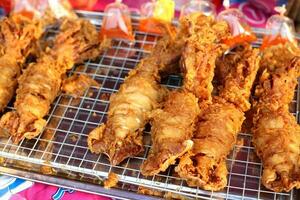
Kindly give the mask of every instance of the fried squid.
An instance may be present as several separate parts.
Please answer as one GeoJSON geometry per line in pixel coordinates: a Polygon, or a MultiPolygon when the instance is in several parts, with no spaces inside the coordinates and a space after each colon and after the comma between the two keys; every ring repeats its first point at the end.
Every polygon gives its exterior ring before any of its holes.
{"type": "Polygon", "coordinates": [[[182,70],[184,81],[183,88],[192,93],[198,98],[200,104],[205,104],[210,103],[212,98],[211,93],[213,89],[212,82],[214,75],[214,70],[216,61],[218,57],[222,55],[224,51],[228,49],[228,46],[220,43],[223,38],[230,36],[230,31],[228,26],[226,22],[216,22],[213,18],[200,14],[192,14],[190,17],[188,29],[190,33],[190,36],[187,40],[185,48],[182,57],[182,70]]]}
{"type": "Polygon", "coordinates": [[[36,50],[37,43],[43,32],[43,27],[41,21],[34,19],[30,19],[19,14],[14,14],[7,18],[2,19],[0,23],[0,38],[1,44],[0,51],[0,112],[4,109],[12,98],[15,92],[17,85],[17,79],[20,75],[22,70],[25,65],[26,60],[28,56],[36,50]]]}
{"type": "Polygon", "coordinates": [[[230,66],[225,66],[228,72],[225,77],[223,86],[218,96],[213,97],[212,104],[201,110],[193,138],[194,145],[192,149],[182,156],[178,165],[175,169],[182,178],[186,179],[189,186],[198,186],[204,189],[216,191],[225,187],[227,183],[227,177],[226,158],[235,145],[237,137],[245,118],[243,113],[251,107],[248,101],[253,83],[259,66],[258,51],[250,47],[250,44],[237,49],[234,53],[226,55],[222,63],[230,66]]]}
{"type": "Polygon", "coordinates": [[[224,47],[218,43],[219,39],[228,35],[229,31],[227,24],[222,22],[216,22],[210,17],[205,16],[201,14],[193,14],[181,19],[182,26],[186,26],[186,42],[182,57],[184,80],[183,92],[180,90],[172,92],[167,98],[166,102],[162,102],[162,108],[154,111],[152,115],[151,123],[152,127],[151,130],[152,146],[146,161],[141,165],[141,173],[146,176],[153,176],[161,171],[165,171],[170,165],[175,163],[175,160],[192,148],[193,144],[191,139],[193,135],[195,122],[199,113],[198,98],[200,103],[208,103],[211,99],[211,95],[212,89],[211,82],[214,76],[215,60],[206,61],[208,60],[204,54],[205,48],[210,45],[215,49],[216,59],[224,47]],[[188,84],[197,81],[195,84],[188,84]],[[202,37],[206,35],[206,40],[202,37]]]}
{"type": "Polygon", "coordinates": [[[169,94],[166,101],[162,103],[162,108],[155,110],[152,114],[151,127],[152,146],[147,158],[141,167],[142,174],[148,176],[153,176],[161,171],[165,171],[170,165],[175,163],[176,159],[192,148],[193,144],[191,138],[194,131],[194,126],[195,120],[199,113],[198,100],[192,93],[185,91],[174,91],[169,94]]]}
{"type": "Polygon", "coordinates": [[[61,25],[60,32],[56,37],[52,50],[48,48],[38,59],[36,63],[33,63],[28,66],[18,80],[18,88],[16,92],[16,100],[14,104],[15,111],[8,112],[3,115],[0,121],[0,129],[12,136],[13,143],[18,143],[24,138],[30,139],[36,137],[42,130],[46,124],[44,117],[48,114],[51,104],[60,92],[63,78],[68,70],[76,63],[80,63],[84,60],[90,58],[95,58],[100,52],[98,34],[95,27],[89,21],[78,19],[64,19],[61,25]]]}
{"type": "Polygon", "coordinates": [[[108,113],[108,119],[106,123],[99,126],[90,133],[88,139],[88,148],[94,153],[105,153],[109,158],[111,164],[116,165],[128,157],[136,155],[142,151],[143,151],[143,144],[142,140],[144,127],[149,121],[150,117],[150,112],[154,109],[158,107],[159,103],[163,100],[167,93],[166,89],[160,86],[160,78],[159,73],[173,69],[169,66],[174,66],[178,61],[180,57],[182,46],[181,42],[176,42],[169,37],[165,37],[159,41],[149,56],[141,60],[137,67],[131,71],[117,93],[112,95],[110,99],[110,105],[108,113]]]}
{"type": "Polygon", "coordinates": [[[265,187],[276,192],[289,191],[294,188],[300,188],[300,128],[295,118],[289,111],[289,104],[292,100],[294,95],[294,89],[298,83],[297,79],[300,74],[300,57],[293,54],[283,54],[278,57],[274,55],[278,54],[275,51],[270,59],[262,60],[262,65],[266,66],[260,78],[259,83],[256,89],[255,94],[258,100],[253,108],[255,112],[253,119],[253,143],[256,153],[262,161],[263,165],[262,182],[265,187]],[[278,59],[278,61],[273,61],[278,59]]]}

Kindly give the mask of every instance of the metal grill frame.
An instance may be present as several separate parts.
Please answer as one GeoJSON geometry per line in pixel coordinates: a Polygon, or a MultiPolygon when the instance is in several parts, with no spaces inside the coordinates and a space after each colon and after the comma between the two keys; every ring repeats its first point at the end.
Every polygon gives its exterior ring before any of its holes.
{"type": "MultiPolygon", "coordinates": [[[[94,61],[89,60],[84,63],[83,67],[76,66],[67,74],[86,74],[102,84],[101,88],[92,87],[80,98],[76,99],[64,94],[59,95],[53,104],[51,111],[47,117],[47,126],[42,134],[30,141],[24,140],[18,145],[11,144],[10,139],[6,141],[0,140],[0,155],[3,159],[0,165],[1,173],[39,182],[71,188],[82,191],[125,199],[157,199],[154,197],[141,195],[136,193],[138,185],[152,189],[179,194],[189,198],[215,199],[298,199],[295,189],[288,193],[278,193],[265,189],[261,184],[262,165],[255,155],[253,146],[251,144],[251,133],[239,133],[239,139],[244,139],[244,145],[236,145],[233,151],[227,160],[229,174],[228,179],[228,185],[222,192],[212,192],[190,187],[174,173],[174,167],[169,167],[167,171],[153,177],[144,177],[140,174],[139,167],[146,157],[150,147],[150,132],[146,130],[144,135],[145,145],[145,152],[137,156],[127,159],[119,166],[112,167],[104,155],[91,154],[87,148],[86,142],[87,134],[101,122],[105,121],[109,103],[107,96],[117,91],[125,76],[148,52],[142,48],[146,45],[154,46],[158,37],[154,35],[148,35],[142,32],[134,31],[136,42],[133,46],[127,45],[121,40],[116,41],[113,47],[114,51],[106,51],[94,61]],[[105,190],[101,185],[97,184],[107,177],[109,172],[113,172],[119,175],[120,179],[117,189],[105,190]],[[41,166],[47,166],[53,169],[52,176],[40,173],[41,166]],[[147,37],[152,37],[153,41],[146,41],[147,37]]],[[[78,11],[78,15],[88,19],[99,28],[102,22],[103,13],[83,11],[78,11]]],[[[169,88],[177,88],[182,83],[179,75],[171,75],[162,83],[169,88]]],[[[300,94],[298,81],[298,86],[295,92],[295,99],[292,103],[294,113],[299,124],[299,106],[300,94]]],[[[266,33],[264,29],[253,29],[259,38],[266,33]]],[[[133,17],[133,26],[137,26],[138,17],[133,17]]],[[[47,32],[48,36],[56,32],[52,29],[47,32]]],[[[253,45],[257,47],[261,43],[261,39],[253,45]]],[[[14,109],[9,105],[6,111],[14,109]]]]}

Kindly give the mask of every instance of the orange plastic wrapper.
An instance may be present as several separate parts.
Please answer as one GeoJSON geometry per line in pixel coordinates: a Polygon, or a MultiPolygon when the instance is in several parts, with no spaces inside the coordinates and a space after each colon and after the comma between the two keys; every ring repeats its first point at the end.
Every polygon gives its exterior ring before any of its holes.
{"type": "Polygon", "coordinates": [[[130,16],[130,12],[128,8],[125,4],[121,3],[121,0],[118,0],[114,3],[108,4],[104,11],[105,15],[101,29],[100,33],[100,37],[103,38],[107,37],[108,38],[118,38],[125,39],[130,41],[134,41],[134,36],[133,36],[131,20],[130,16]]]}
{"type": "Polygon", "coordinates": [[[295,27],[293,21],[289,18],[285,16],[284,15],[285,11],[285,6],[281,7],[276,7],[275,10],[281,14],[276,14],[270,17],[267,22],[266,24],[266,28],[268,32],[268,34],[263,38],[263,42],[261,46],[262,50],[266,48],[274,45],[283,44],[287,42],[289,42],[297,46],[297,41],[295,37],[295,27]]]}
{"type": "Polygon", "coordinates": [[[160,0],[154,1],[149,2],[146,3],[141,6],[141,19],[139,25],[139,30],[144,32],[158,34],[168,33],[171,32],[171,26],[172,20],[174,16],[174,12],[175,4],[173,0],[160,0]]]}
{"type": "Polygon", "coordinates": [[[46,13],[50,13],[54,16],[50,16],[57,19],[61,17],[77,18],[75,17],[77,17],[72,8],[68,0],[15,0],[13,4],[12,11],[12,13],[18,13],[31,19],[36,18],[40,18],[44,17],[46,13]]]}
{"type": "Polygon", "coordinates": [[[74,9],[83,10],[93,10],[94,7],[98,0],[69,0],[69,1],[74,8],[74,9]]]}
{"type": "Polygon", "coordinates": [[[217,20],[223,20],[227,22],[230,27],[232,35],[232,37],[227,38],[222,41],[224,43],[230,46],[231,47],[244,43],[250,43],[256,40],[256,35],[252,32],[250,27],[247,23],[243,13],[237,9],[231,8],[229,8],[229,1],[225,0],[223,5],[227,9],[218,14],[217,20]]]}

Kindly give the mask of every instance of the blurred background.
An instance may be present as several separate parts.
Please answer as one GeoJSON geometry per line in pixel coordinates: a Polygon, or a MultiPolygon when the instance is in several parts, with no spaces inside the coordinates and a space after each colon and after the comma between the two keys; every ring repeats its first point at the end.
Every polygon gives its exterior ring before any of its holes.
{"type": "MultiPolygon", "coordinates": [[[[244,13],[249,24],[254,27],[264,27],[267,19],[270,15],[274,14],[274,7],[279,6],[286,5],[287,9],[287,15],[292,18],[295,22],[298,33],[300,30],[300,0],[230,0],[231,7],[237,7],[244,13]]],[[[106,5],[110,3],[114,2],[114,0],[67,0],[70,2],[74,9],[82,10],[97,11],[103,11],[106,5]]],[[[24,3],[28,2],[33,3],[40,2],[46,0],[0,0],[0,13],[3,15],[7,14],[13,8],[14,4],[21,2],[24,3]]],[[[134,13],[139,14],[141,5],[150,0],[122,0],[130,9],[134,13]]],[[[178,17],[180,9],[189,0],[174,0],[176,9],[175,16],[178,17]]],[[[211,0],[215,5],[218,11],[223,9],[222,5],[223,1],[221,0],[211,0]]],[[[56,0],[54,1],[60,1],[56,0]]]]}

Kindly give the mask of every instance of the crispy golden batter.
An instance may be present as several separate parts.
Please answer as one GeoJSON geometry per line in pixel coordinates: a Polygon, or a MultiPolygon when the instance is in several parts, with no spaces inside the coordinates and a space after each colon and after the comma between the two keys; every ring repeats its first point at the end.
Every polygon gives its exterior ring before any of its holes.
{"type": "Polygon", "coordinates": [[[9,102],[13,96],[15,92],[17,85],[17,79],[21,73],[23,67],[27,57],[29,54],[34,52],[36,48],[37,42],[42,34],[43,33],[43,29],[40,21],[35,20],[31,20],[27,18],[20,15],[13,15],[8,18],[2,19],[0,23],[0,39],[1,43],[0,52],[0,111],[2,111],[9,102]]]}
{"type": "Polygon", "coordinates": [[[101,85],[96,81],[94,80],[90,77],[86,75],[82,74],[78,75],[79,74],[74,74],[63,81],[62,87],[62,91],[74,97],[75,98],[77,98],[83,95],[86,90],[91,86],[95,86],[99,87],[101,85]]]}
{"type": "MultiPolygon", "coordinates": [[[[149,120],[149,112],[158,106],[158,104],[164,96],[165,92],[156,81],[157,77],[148,72],[136,70],[132,70],[129,75],[121,86],[118,93],[112,95],[110,99],[110,106],[108,114],[108,121],[95,129],[89,134],[88,141],[88,145],[90,150],[95,153],[106,153],[109,157],[111,164],[116,165],[129,156],[138,154],[143,150],[142,133],[145,125],[149,120]]],[[[148,62],[145,66],[146,68],[152,64],[148,62]]],[[[143,61],[139,64],[142,65],[143,61]]]]}
{"type": "Polygon", "coordinates": [[[263,55],[261,60],[260,69],[261,73],[264,69],[268,69],[270,72],[275,70],[277,68],[284,68],[291,59],[295,56],[300,55],[300,49],[296,47],[295,46],[294,44],[287,42],[283,44],[274,45],[267,48],[262,51],[262,55],[263,55]]]}
{"type": "Polygon", "coordinates": [[[198,186],[207,190],[219,190],[225,187],[227,183],[227,177],[226,158],[234,146],[236,142],[237,135],[241,129],[242,124],[245,118],[244,113],[249,107],[248,99],[259,65],[258,52],[249,46],[237,50],[234,55],[228,55],[225,57],[224,64],[230,64],[230,70],[227,70],[227,74],[224,81],[224,86],[218,96],[213,98],[213,103],[209,105],[201,111],[193,139],[194,145],[191,151],[187,152],[180,160],[180,162],[176,169],[181,177],[186,179],[189,186],[198,186]]]}
{"type": "Polygon", "coordinates": [[[221,40],[221,39],[230,35],[230,31],[227,23],[223,22],[217,22],[213,20],[213,18],[209,17],[199,14],[191,15],[192,20],[190,20],[189,27],[186,28],[190,32],[190,36],[187,41],[182,57],[182,69],[184,78],[184,82],[183,87],[189,91],[195,94],[199,99],[199,103],[207,103],[211,102],[211,93],[213,89],[212,82],[214,75],[214,71],[216,59],[229,47],[218,42],[221,40]]]}
{"type": "MultiPolygon", "coordinates": [[[[234,53],[226,56],[224,62],[219,64],[225,65],[229,68],[228,73],[226,73],[219,96],[224,99],[228,102],[233,104],[242,111],[244,112],[250,109],[251,105],[249,102],[249,98],[251,93],[251,89],[256,76],[259,65],[260,59],[257,58],[259,53],[258,49],[254,49],[249,45],[245,44],[237,49],[234,53]]],[[[217,67],[220,68],[220,66],[217,67]]]]}
{"type": "Polygon", "coordinates": [[[106,153],[112,165],[117,165],[126,158],[140,153],[143,149],[142,135],[145,124],[149,122],[150,118],[150,112],[157,107],[166,95],[166,89],[162,88],[159,84],[160,79],[159,74],[169,72],[176,71],[184,44],[184,37],[182,37],[182,28],[180,30],[175,39],[175,40],[167,36],[162,38],[157,44],[149,56],[141,60],[136,69],[132,70],[127,77],[117,93],[111,96],[107,122],[94,129],[89,135],[88,140],[88,146],[91,151],[95,153],[106,153]]]}
{"type": "MultiPolygon", "coordinates": [[[[172,64],[175,61],[164,55],[170,53],[168,48],[165,48],[169,45],[163,45],[159,42],[157,47],[151,55],[140,62],[136,69],[132,70],[129,75],[119,89],[118,93],[112,95],[110,101],[110,106],[108,114],[108,121],[92,131],[89,136],[88,141],[89,148],[92,152],[99,153],[105,152],[109,157],[110,161],[114,166],[126,158],[132,155],[136,155],[143,150],[142,137],[142,133],[145,125],[149,120],[149,112],[158,106],[158,103],[161,102],[166,93],[165,89],[161,88],[158,82],[158,70],[166,64],[172,64]],[[162,56],[161,60],[156,58],[157,52],[160,52],[162,56]]],[[[162,43],[169,42],[164,40],[163,39],[162,43]]]]}
{"type": "Polygon", "coordinates": [[[180,160],[180,162],[176,170],[179,173],[180,177],[187,179],[188,186],[198,186],[207,190],[219,190],[225,187],[227,183],[227,177],[226,158],[229,153],[235,144],[238,132],[239,132],[244,119],[244,113],[238,109],[232,104],[228,103],[220,98],[215,98],[213,104],[203,110],[203,115],[200,115],[197,125],[197,129],[193,138],[194,145],[192,150],[183,156],[180,160]]]}
{"type": "Polygon", "coordinates": [[[228,28],[226,24],[220,23],[215,23],[212,18],[199,14],[193,14],[182,19],[181,20],[180,33],[186,42],[186,47],[184,48],[182,60],[183,66],[183,72],[185,76],[184,81],[184,91],[175,91],[169,95],[165,103],[163,103],[163,108],[154,112],[152,122],[151,121],[152,127],[151,133],[152,139],[152,147],[147,159],[141,167],[142,174],[148,176],[153,176],[161,171],[165,171],[170,165],[175,163],[175,160],[191,149],[193,144],[191,140],[194,129],[194,123],[199,112],[199,109],[197,105],[197,98],[192,94],[194,93],[199,96],[200,101],[209,101],[211,98],[211,92],[210,87],[214,72],[215,64],[207,64],[206,61],[203,62],[199,49],[204,49],[204,46],[215,46],[216,48],[217,37],[225,36],[228,28]],[[204,33],[204,28],[207,33],[207,40],[200,40],[204,33]],[[198,82],[192,86],[188,83],[195,83],[196,80],[198,82]],[[217,35],[222,31],[225,33],[222,35],[217,35]],[[219,29],[218,34],[215,30],[219,29]],[[202,94],[198,93],[200,90],[202,94]]]}
{"type": "Polygon", "coordinates": [[[61,27],[61,31],[56,38],[53,49],[49,49],[38,59],[37,63],[30,64],[18,80],[19,85],[17,90],[16,101],[14,105],[16,111],[9,112],[2,116],[0,123],[1,131],[7,131],[11,135],[14,142],[17,143],[24,138],[31,139],[38,135],[44,127],[46,122],[43,118],[48,114],[51,104],[59,93],[61,89],[62,79],[68,69],[72,67],[74,63],[80,62],[84,59],[95,57],[99,51],[99,46],[98,35],[95,27],[85,20],[81,20],[65,20],[61,27]]]}
{"type": "Polygon", "coordinates": [[[152,188],[142,187],[144,186],[139,186],[137,192],[139,194],[145,195],[149,195],[158,197],[162,198],[164,196],[164,192],[160,190],[156,190],[152,188]]]}
{"type": "Polygon", "coordinates": [[[191,140],[194,130],[194,125],[196,118],[199,113],[199,109],[197,103],[197,99],[193,93],[199,96],[200,103],[204,104],[211,100],[212,87],[211,83],[214,73],[215,64],[213,59],[209,65],[202,56],[204,56],[204,48],[209,46],[215,48],[223,49],[217,45],[218,37],[226,36],[228,28],[226,24],[220,23],[215,23],[212,18],[199,14],[193,14],[181,19],[181,33],[187,42],[183,52],[182,62],[184,65],[184,91],[176,91],[170,94],[165,102],[162,109],[156,110],[152,116],[152,127],[151,131],[152,143],[152,147],[147,159],[141,167],[142,174],[148,176],[153,176],[161,171],[165,171],[170,165],[175,163],[175,160],[191,149],[193,144],[191,140]],[[222,29],[224,35],[219,35],[222,29]],[[203,39],[205,33],[207,38],[203,39]],[[216,30],[220,30],[217,34],[216,30]],[[193,83],[192,87],[189,83],[193,83]]]}
{"type": "Polygon", "coordinates": [[[119,179],[118,175],[112,172],[111,171],[108,175],[108,177],[104,182],[104,188],[109,189],[113,187],[117,186],[117,184],[119,180],[119,179]]]}
{"type": "Polygon", "coordinates": [[[175,163],[176,159],[192,148],[193,144],[191,139],[194,129],[194,123],[199,113],[198,100],[192,93],[185,91],[172,91],[169,95],[164,103],[162,103],[162,108],[155,110],[152,114],[151,128],[152,146],[147,159],[141,167],[141,173],[146,176],[153,176],[161,171],[165,171],[170,165],[175,163]]]}
{"type": "Polygon", "coordinates": [[[256,93],[259,99],[254,109],[256,112],[253,119],[253,126],[252,130],[253,134],[253,144],[257,154],[262,159],[264,170],[263,168],[262,182],[265,187],[276,192],[289,191],[294,188],[300,188],[300,128],[296,121],[294,116],[289,111],[289,104],[292,100],[294,95],[294,89],[297,84],[297,78],[300,74],[300,57],[295,57],[291,61],[286,63],[285,67],[283,62],[280,67],[269,66],[271,70],[266,69],[262,75],[259,82],[256,93]]]}

